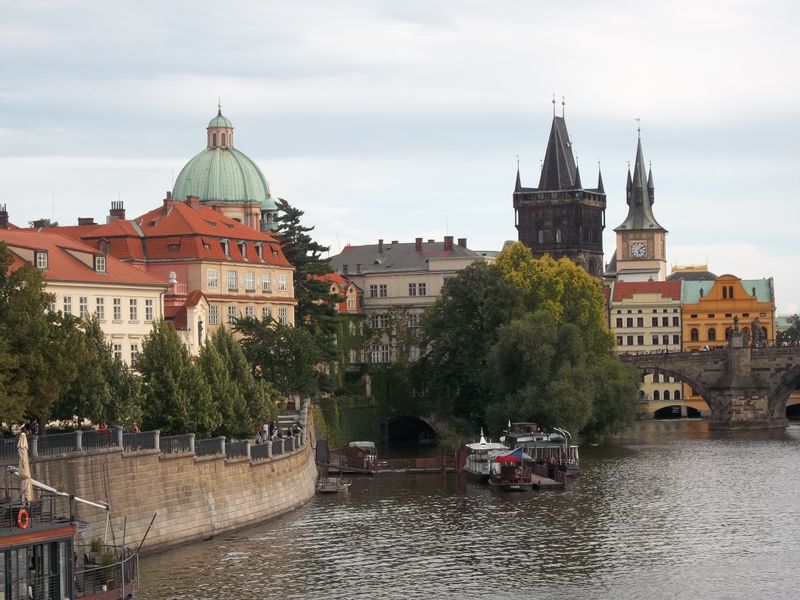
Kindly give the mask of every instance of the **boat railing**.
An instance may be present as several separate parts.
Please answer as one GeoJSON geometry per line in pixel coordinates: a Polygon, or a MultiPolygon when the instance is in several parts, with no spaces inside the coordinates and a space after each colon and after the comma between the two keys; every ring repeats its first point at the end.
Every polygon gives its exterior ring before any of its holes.
{"type": "Polygon", "coordinates": [[[128,548],[121,548],[117,546],[103,545],[100,552],[92,552],[89,546],[76,546],[75,585],[77,598],[89,597],[116,590],[120,590],[119,597],[126,597],[127,593],[134,594],[138,585],[138,555],[128,548]]]}
{"type": "Polygon", "coordinates": [[[27,514],[28,523],[26,528],[36,529],[39,525],[49,525],[53,523],[63,522],[68,519],[62,515],[70,515],[68,498],[45,491],[37,492],[37,499],[24,504],[18,500],[19,496],[19,488],[0,487],[0,529],[19,529],[20,510],[24,509],[27,514]]]}

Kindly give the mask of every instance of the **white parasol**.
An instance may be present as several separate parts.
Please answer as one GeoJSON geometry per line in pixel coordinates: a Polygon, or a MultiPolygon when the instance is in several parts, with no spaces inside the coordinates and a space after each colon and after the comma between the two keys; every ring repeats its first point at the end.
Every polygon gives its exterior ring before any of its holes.
{"type": "Polygon", "coordinates": [[[26,434],[22,431],[19,437],[17,446],[19,457],[19,468],[20,488],[21,502],[28,505],[33,499],[33,490],[30,467],[28,449],[28,443],[26,434]]]}

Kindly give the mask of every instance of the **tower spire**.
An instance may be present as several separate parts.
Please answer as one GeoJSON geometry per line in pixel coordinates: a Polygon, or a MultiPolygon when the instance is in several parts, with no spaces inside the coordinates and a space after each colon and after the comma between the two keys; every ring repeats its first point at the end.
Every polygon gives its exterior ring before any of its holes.
{"type": "Polygon", "coordinates": [[[603,194],[605,193],[604,188],[603,180],[602,177],[600,161],[598,159],[598,181],[597,190],[598,192],[603,194]]]}

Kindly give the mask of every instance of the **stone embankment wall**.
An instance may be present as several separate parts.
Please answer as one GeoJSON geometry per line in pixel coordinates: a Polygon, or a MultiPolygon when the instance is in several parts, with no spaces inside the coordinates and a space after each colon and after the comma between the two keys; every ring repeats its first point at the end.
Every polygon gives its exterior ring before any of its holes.
{"type": "Polygon", "coordinates": [[[97,537],[121,545],[124,531],[126,545],[136,548],[142,539],[153,516],[157,516],[142,548],[142,552],[156,551],[195,540],[205,539],[224,532],[272,518],[302,506],[315,494],[316,473],[312,436],[298,449],[287,454],[261,460],[252,460],[248,457],[228,459],[223,456],[197,457],[192,453],[162,454],[157,449],[123,453],[120,449],[40,459],[33,464],[33,478],[84,499],[108,501],[111,505],[111,517],[107,527],[105,511],[76,503],[77,518],[89,524],[88,528],[79,534],[79,544],[97,537]]]}

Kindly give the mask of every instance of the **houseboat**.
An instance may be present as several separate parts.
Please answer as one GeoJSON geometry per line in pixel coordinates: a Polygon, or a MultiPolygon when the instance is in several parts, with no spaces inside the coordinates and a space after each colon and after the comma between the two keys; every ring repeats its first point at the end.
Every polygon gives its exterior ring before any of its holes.
{"type": "Polygon", "coordinates": [[[494,457],[491,463],[490,475],[488,480],[490,488],[500,491],[531,491],[534,487],[535,480],[533,470],[533,464],[529,457],[523,451],[522,447],[518,447],[513,450],[509,450],[494,457]]]}
{"type": "Polygon", "coordinates": [[[481,430],[479,441],[467,444],[466,445],[468,452],[464,466],[464,471],[473,476],[485,481],[489,478],[491,470],[491,464],[495,457],[510,450],[504,444],[497,442],[487,442],[482,429],[481,430]]]}
{"type": "Polygon", "coordinates": [[[509,428],[501,439],[506,446],[510,448],[522,447],[524,452],[531,457],[534,463],[548,466],[550,478],[556,470],[564,472],[567,477],[575,476],[579,472],[580,463],[578,446],[571,443],[572,437],[568,431],[560,428],[555,428],[550,432],[543,431],[536,423],[523,422],[519,423],[509,423],[509,428]]]}
{"type": "MultiPolygon", "coordinates": [[[[29,479],[39,489],[38,498],[21,502],[19,488],[8,485],[0,488],[0,600],[50,599],[61,600],[129,600],[135,598],[138,588],[138,555],[128,549],[104,544],[98,539],[86,547],[76,544],[75,539],[80,523],[75,519],[73,509],[76,501],[107,509],[107,505],[85,501],[29,479]]],[[[8,483],[13,480],[10,475],[19,475],[16,467],[8,467],[8,483]]]]}

